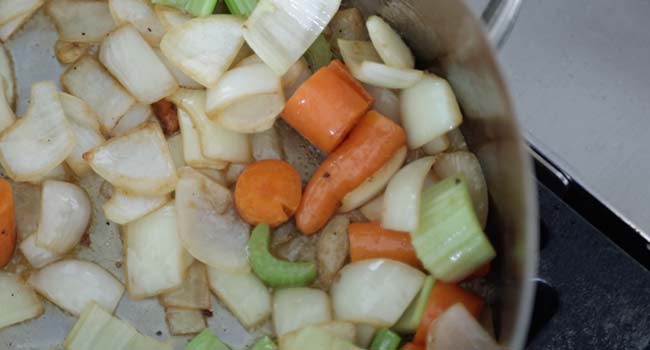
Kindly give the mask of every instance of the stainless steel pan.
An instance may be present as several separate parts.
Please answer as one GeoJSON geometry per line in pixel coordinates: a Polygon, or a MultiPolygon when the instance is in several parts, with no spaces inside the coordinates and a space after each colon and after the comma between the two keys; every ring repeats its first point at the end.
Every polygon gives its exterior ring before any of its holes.
{"type": "MultiPolygon", "coordinates": [[[[489,232],[493,236],[499,255],[496,264],[497,303],[495,310],[496,326],[501,343],[512,349],[522,349],[525,340],[532,307],[534,288],[532,281],[537,264],[537,217],[536,194],[530,160],[522,141],[511,101],[490,41],[497,47],[509,31],[520,4],[520,0],[491,0],[483,16],[487,24],[487,32],[461,0],[351,0],[352,4],[360,8],[366,14],[378,13],[395,26],[404,36],[416,54],[420,68],[429,68],[447,78],[453,86],[463,110],[465,119],[463,129],[470,147],[480,158],[488,183],[491,199],[491,222],[489,232]]],[[[42,80],[57,80],[63,70],[54,57],[55,29],[43,14],[39,13],[8,45],[14,59],[19,89],[19,115],[24,112],[31,83],[42,80]]],[[[0,331],[0,350],[62,349],[61,343],[76,319],[49,305],[45,317],[0,331]]],[[[117,228],[105,220],[100,206],[106,200],[100,193],[101,180],[90,177],[81,183],[94,197],[94,227],[91,237],[92,244],[79,252],[81,258],[93,260],[121,278],[121,245],[117,228]]],[[[124,297],[117,311],[117,315],[133,324],[140,332],[161,339],[168,338],[163,312],[156,300],[133,302],[124,297]]],[[[269,330],[265,327],[249,333],[222,307],[214,300],[214,315],[208,323],[223,339],[238,349],[244,349],[257,335],[269,330]]],[[[185,340],[175,339],[180,349],[185,340]]]]}

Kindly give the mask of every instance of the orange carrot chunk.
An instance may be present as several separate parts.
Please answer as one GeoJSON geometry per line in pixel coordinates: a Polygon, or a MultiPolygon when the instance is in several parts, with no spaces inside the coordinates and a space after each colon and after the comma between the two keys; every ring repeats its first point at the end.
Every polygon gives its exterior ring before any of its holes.
{"type": "Polygon", "coordinates": [[[325,160],[314,174],[305,189],[301,203],[296,214],[296,223],[301,232],[308,234],[314,233],[324,226],[339,206],[341,199],[384,165],[405,142],[405,133],[401,127],[389,119],[374,111],[370,111],[362,118],[352,131],[347,139],[325,160]]]}
{"type": "Polygon", "coordinates": [[[278,160],[264,160],[252,164],[245,168],[237,180],[234,193],[235,199],[235,205],[240,215],[244,220],[252,225],[267,223],[272,227],[276,227],[287,221],[296,211],[300,203],[302,186],[299,174],[291,165],[284,161],[278,160]]]}
{"type": "Polygon", "coordinates": [[[468,280],[480,278],[483,278],[487,276],[491,270],[491,261],[489,261],[474,271],[467,279],[468,280]]]}
{"type": "Polygon", "coordinates": [[[462,288],[454,284],[445,283],[441,281],[436,281],[429,296],[425,310],[423,314],[417,331],[413,340],[414,343],[421,344],[425,344],[431,323],[444,313],[447,309],[460,302],[475,318],[479,316],[484,305],[484,301],[478,296],[473,293],[462,288]]]}
{"type": "Polygon", "coordinates": [[[369,222],[364,223],[353,223],[348,226],[348,233],[350,245],[350,256],[352,262],[369,259],[378,258],[389,259],[399,261],[417,268],[421,268],[421,264],[411,243],[410,236],[407,232],[395,231],[382,228],[379,223],[369,222]]]}
{"type": "Polygon", "coordinates": [[[0,179],[0,268],[4,267],[11,261],[16,245],[16,235],[15,212],[12,189],[10,183],[4,179],[0,179]]]}
{"type": "Polygon", "coordinates": [[[299,87],[292,97],[286,103],[285,108],[281,115],[283,119],[314,145],[324,151],[329,153],[339,145],[361,117],[368,111],[374,101],[371,95],[351,75],[343,64],[336,59],[327,66],[320,69],[299,87]]]}

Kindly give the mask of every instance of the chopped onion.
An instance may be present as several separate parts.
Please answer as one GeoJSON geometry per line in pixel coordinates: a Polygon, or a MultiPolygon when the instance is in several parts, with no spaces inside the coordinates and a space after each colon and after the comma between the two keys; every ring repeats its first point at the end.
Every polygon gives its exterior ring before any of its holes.
{"type": "Polygon", "coordinates": [[[409,232],[417,228],[420,211],[420,199],[424,181],[436,159],[435,157],[425,157],[408,164],[393,176],[388,185],[384,194],[384,202],[382,216],[382,226],[388,229],[409,232]]]}
{"type": "Polygon", "coordinates": [[[171,200],[170,195],[149,196],[133,195],[119,189],[115,189],[109,201],[104,204],[103,208],[106,218],[116,223],[123,225],[140,218],[158,209],[171,200]]]}
{"type": "Polygon", "coordinates": [[[198,132],[190,116],[182,109],[178,109],[178,114],[179,122],[183,144],[183,153],[185,162],[190,166],[200,168],[205,168],[224,169],[229,163],[210,159],[204,156],[201,147],[201,140],[198,132]]]}
{"type": "Polygon", "coordinates": [[[37,269],[45,266],[52,262],[56,261],[62,258],[62,255],[51,251],[47,249],[40,247],[36,244],[36,234],[31,234],[27,239],[23,240],[19,247],[24,257],[27,259],[31,266],[37,269]]]}
{"type": "Polygon", "coordinates": [[[352,342],[341,338],[334,334],[329,330],[318,326],[312,325],[287,335],[279,339],[279,348],[283,350],[302,350],[306,349],[313,350],[362,350],[354,345],[352,342]]]}
{"type": "Polygon", "coordinates": [[[445,135],[437,137],[431,141],[422,146],[423,151],[428,155],[435,155],[445,151],[449,147],[450,143],[449,138],[445,135]]]}
{"type": "Polygon", "coordinates": [[[415,65],[414,57],[409,47],[404,42],[401,36],[386,22],[381,18],[377,16],[370,16],[366,22],[366,26],[373,45],[381,58],[388,66],[406,69],[413,69],[415,65]]]}
{"type": "Polygon", "coordinates": [[[169,329],[171,335],[192,335],[200,332],[206,328],[206,322],[201,310],[186,309],[180,308],[170,307],[165,309],[165,316],[169,329]]]}
{"type": "Polygon", "coordinates": [[[31,13],[26,13],[14,18],[8,22],[4,24],[0,25],[0,41],[7,42],[15,32],[23,26],[32,16],[35,11],[31,13]]]}
{"type": "Polygon", "coordinates": [[[276,334],[279,337],[310,325],[332,321],[330,300],[328,295],[323,290],[308,288],[284,288],[276,291],[273,297],[273,323],[276,334]]]}
{"type": "Polygon", "coordinates": [[[503,350],[487,332],[483,328],[467,310],[463,305],[459,303],[449,308],[433,322],[429,330],[427,342],[427,350],[453,350],[457,349],[472,350],[503,350]]]}
{"type": "Polygon", "coordinates": [[[367,348],[370,346],[376,332],[376,327],[368,324],[361,323],[356,325],[356,337],[355,344],[363,348],[367,348]]]}
{"type": "Polygon", "coordinates": [[[383,194],[373,199],[364,205],[360,209],[361,213],[370,221],[381,221],[383,207],[384,198],[383,194]]]}
{"type": "Polygon", "coordinates": [[[32,93],[29,108],[23,117],[6,130],[0,137],[0,163],[11,178],[17,181],[29,181],[38,180],[60,164],[70,153],[75,144],[75,138],[72,129],[66,119],[61,105],[56,87],[53,82],[42,82],[32,85],[32,93]]]}
{"type": "Polygon", "coordinates": [[[219,124],[210,120],[205,113],[206,95],[204,91],[180,89],[177,93],[171,96],[171,100],[180,108],[185,110],[191,119],[198,132],[201,143],[201,150],[203,155],[210,159],[229,162],[248,162],[251,158],[251,153],[249,140],[247,135],[226,129],[219,124]]]}
{"type": "Polygon", "coordinates": [[[65,161],[77,176],[82,177],[88,174],[91,170],[89,165],[83,158],[83,154],[91,149],[100,145],[105,142],[105,138],[101,133],[97,115],[87,103],[77,97],[64,93],[59,93],[59,97],[66,117],[70,123],[76,139],[76,143],[70,154],[65,161]]]}
{"type": "Polygon", "coordinates": [[[103,132],[107,133],[115,127],[120,117],[126,113],[135,102],[134,98],[126,92],[122,86],[93,58],[89,56],[84,56],[79,60],[68,68],[61,78],[62,83],[67,91],[85,101],[96,112],[99,117],[99,121],[103,132]]]}
{"type": "Polygon", "coordinates": [[[313,326],[327,332],[338,338],[346,340],[350,342],[355,342],[357,334],[357,330],[355,324],[350,322],[342,321],[333,321],[329,322],[315,325],[313,326]]]}
{"type": "Polygon", "coordinates": [[[5,97],[11,108],[15,105],[17,96],[15,89],[15,78],[12,59],[9,53],[5,47],[0,43],[0,80],[4,80],[3,81],[0,86],[3,88],[5,97]]]}
{"type": "Polygon", "coordinates": [[[59,165],[47,173],[42,176],[30,180],[29,182],[33,184],[39,184],[43,182],[48,180],[67,181],[71,180],[70,173],[69,175],[68,170],[63,164],[59,164],[59,165]]]}
{"type": "Polygon", "coordinates": [[[176,79],[181,87],[185,88],[194,89],[200,89],[204,87],[198,83],[184,73],[171,62],[167,58],[160,49],[156,48],[154,50],[156,54],[161,61],[168,69],[176,79]]]}
{"type": "Polygon", "coordinates": [[[209,169],[204,169],[195,169],[198,171],[202,174],[209,178],[211,180],[223,186],[227,186],[226,176],[223,170],[209,169]]]}
{"type": "Polygon", "coordinates": [[[397,321],[419,291],[425,276],[421,271],[402,263],[391,260],[379,259],[370,259],[348,264],[341,270],[339,279],[333,284],[331,292],[332,301],[336,319],[359,323],[365,323],[380,327],[390,327],[397,321]]]}
{"type": "Polygon", "coordinates": [[[43,304],[34,291],[15,275],[7,272],[0,271],[0,284],[3,288],[0,288],[0,307],[2,311],[0,314],[0,329],[34,318],[42,314],[44,310],[43,304]]]}
{"type": "Polygon", "coordinates": [[[247,164],[243,163],[233,163],[228,166],[228,168],[226,172],[226,181],[228,185],[231,185],[235,183],[245,168],[246,168],[247,164]]]}
{"type": "Polygon", "coordinates": [[[339,39],[339,48],[344,61],[354,77],[363,82],[372,85],[392,89],[402,89],[410,87],[414,85],[421,79],[423,72],[418,70],[392,67],[382,63],[381,59],[373,46],[371,42],[339,39]]]}
{"type": "Polygon", "coordinates": [[[76,61],[88,51],[90,47],[89,43],[76,42],[72,42],[57,40],[55,47],[55,51],[57,59],[63,64],[67,64],[72,63],[76,61]]]}
{"type": "Polygon", "coordinates": [[[228,189],[210,180],[195,170],[186,167],[180,170],[180,178],[176,187],[176,207],[178,215],[178,221],[179,235],[185,247],[193,257],[209,266],[229,271],[238,272],[249,270],[248,260],[246,248],[249,236],[249,226],[239,218],[233,207],[233,200],[228,189]]]}
{"type": "Polygon", "coordinates": [[[187,271],[185,279],[180,288],[163,294],[160,298],[161,303],[166,307],[174,307],[199,310],[211,308],[210,292],[207,277],[207,271],[205,265],[200,263],[194,263],[187,271]]]}
{"type": "Polygon", "coordinates": [[[59,40],[74,42],[100,42],[108,33],[114,29],[116,25],[110,12],[107,1],[91,0],[49,0],[45,8],[47,13],[52,19],[59,33],[59,40]]]}
{"type": "Polygon", "coordinates": [[[38,246],[59,254],[65,254],[77,245],[85,232],[90,220],[91,210],[92,210],[90,201],[85,191],[76,185],[69,183],[57,181],[46,181],[43,185],[41,200],[41,212],[38,230],[36,234],[36,243],[38,246]]]}
{"type": "Polygon", "coordinates": [[[401,110],[399,97],[393,90],[374,86],[367,84],[363,84],[366,91],[372,95],[375,100],[373,105],[373,109],[397,123],[401,125],[401,110]]]}
{"type": "Polygon", "coordinates": [[[248,44],[259,57],[279,75],[283,75],[307,50],[322,32],[340,6],[341,0],[316,0],[308,2],[283,1],[279,0],[261,0],[257,5],[244,26],[244,36],[248,44]]]}
{"type": "Polygon", "coordinates": [[[124,226],[125,255],[126,261],[127,290],[131,298],[138,299],[155,296],[179,287],[183,283],[185,268],[183,264],[184,248],[178,236],[177,223],[177,217],[174,203],[170,203],[143,217],[124,226]]]}
{"type": "Polygon", "coordinates": [[[79,260],[65,260],[51,264],[31,275],[28,282],[37,292],[66,311],[76,316],[80,315],[84,309],[89,303],[94,302],[98,304],[108,311],[113,312],[117,306],[124,291],[123,285],[114,277],[110,273],[93,263],[79,260]]]}
{"type": "Polygon", "coordinates": [[[155,13],[159,20],[168,32],[169,31],[179,26],[192,19],[192,16],[184,12],[179,10],[172,7],[156,4],[154,8],[155,13]]]}
{"type": "Polygon", "coordinates": [[[253,53],[253,54],[250,55],[245,57],[235,64],[233,68],[237,68],[249,65],[264,63],[260,57],[253,53]]]}
{"type": "Polygon", "coordinates": [[[16,117],[11,107],[10,102],[6,95],[5,89],[3,87],[3,82],[6,80],[0,75],[0,133],[5,130],[12,125],[16,121],[16,117]]]}
{"type": "Polygon", "coordinates": [[[44,2],[44,0],[22,0],[18,1],[14,0],[0,0],[0,25],[4,24],[18,17],[27,13],[32,13],[41,6],[44,2]]]}
{"type": "Polygon", "coordinates": [[[442,179],[459,174],[462,174],[467,183],[472,202],[478,219],[484,229],[487,221],[489,203],[488,202],[488,191],[486,181],[484,177],[480,162],[473,153],[462,151],[445,153],[439,155],[433,167],[434,172],[442,179]]]}
{"type": "Polygon", "coordinates": [[[91,107],[91,106],[81,99],[75,96],[65,93],[59,93],[59,97],[66,117],[70,122],[95,131],[100,132],[101,128],[99,121],[99,117],[91,107]]]}
{"type": "Polygon", "coordinates": [[[156,15],[152,6],[148,0],[109,0],[109,5],[110,11],[114,19],[118,26],[129,23],[133,25],[146,41],[153,46],[158,46],[166,30],[162,23],[156,15]]]}
{"type": "Polygon", "coordinates": [[[271,128],[267,130],[259,133],[252,134],[251,142],[253,157],[256,161],[271,159],[282,160],[284,156],[280,138],[275,128],[271,128]]]}
{"type": "Polygon", "coordinates": [[[104,144],[84,154],[84,159],[88,162],[95,172],[113,185],[133,193],[152,196],[165,194],[173,191],[177,180],[176,170],[165,139],[160,126],[155,122],[147,122],[141,127],[122,136],[114,137],[104,144]]]}
{"type": "Polygon", "coordinates": [[[295,92],[312,74],[312,72],[304,59],[301,59],[294,64],[285,75],[283,75],[282,83],[283,83],[285,99],[289,99],[295,92]],[[298,73],[298,69],[300,70],[298,73]]]}
{"type": "Polygon", "coordinates": [[[215,120],[228,129],[244,133],[260,132],[271,128],[277,117],[284,107],[284,97],[280,78],[264,63],[244,65],[226,72],[219,81],[214,88],[208,89],[206,100],[206,110],[209,117],[215,120]],[[254,80],[256,84],[250,84],[254,80]]]}
{"type": "Polygon", "coordinates": [[[125,115],[120,118],[115,127],[111,130],[110,134],[113,136],[119,136],[124,134],[130,131],[135,129],[147,121],[153,114],[153,110],[149,104],[136,103],[127,111],[125,115]]]}
{"type": "Polygon", "coordinates": [[[133,26],[127,25],[112,32],[102,43],[99,54],[99,59],[104,65],[138,101],[148,104],[156,102],[173,93],[178,87],[176,80],[162,62],[158,58],[153,50],[133,26]]]}
{"type": "Polygon", "coordinates": [[[383,191],[386,186],[395,173],[400,169],[406,159],[407,151],[405,146],[398,150],[388,162],[387,162],[371,176],[353,190],[345,195],[341,202],[341,207],[339,208],[339,212],[348,212],[360,207],[383,191]]]}
{"type": "Polygon", "coordinates": [[[174,164],[177,169],[182,167],[186,165],[183,153],[183,143],[181,134],[177,134],[167,138],[167,141],[169,148],[174,164]]]}
{"type": "Polygon", "coordinates": [[[32,184],[17,182],[12,185],[14,200],[16,227],[19,236],[19,240],[24,240],[38,229],[38,222],[40,214],[41,194],[41,186],[37,186],[32,184]]]}
{"type": "Polygon", "coordinates": [[[438,137],[459,126],[462,121],[462,116],[452,88],[447,81],[432,74],[426,74],[418,83],[411,87],[402,91],[400,97],[401,101],[402,123],[405,129],[409,146],[413,149],[418,148],[438,137]]]}
{"type": "Polygon", "coordinates": [[[266,287],[253,273],[234,273],[226,272],[213,268],[209,268],[208,273],[209,283],[212,290],[217,296],[220,301],[223,302],[234,315],[245,327],[250,328],[261,323],[271,315],[271,295],[266,287]]]}
{"type": "Polygon", "coordinates": [[[167,58],[185,73],[199,83],[207,87],[214,86],[233,61],[244,42],[242,34],[242,20],[236,16],[228,15],[213,15],[208,17],[196,18],[170,30],[164,37],[160,45],[161,49],[167,58]]]}

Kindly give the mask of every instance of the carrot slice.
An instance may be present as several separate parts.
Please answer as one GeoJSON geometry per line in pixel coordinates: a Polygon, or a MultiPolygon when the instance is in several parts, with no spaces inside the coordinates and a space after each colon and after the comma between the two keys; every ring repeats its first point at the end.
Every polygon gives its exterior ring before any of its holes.
{"type": "Polygon", "coordinates": [[[488,261],[488,262],[481,266],[472,273],[467,279],[468,280],[479,278],[483,278],[487,276],[491,270],[491,261],[488,261]]]}
{"type": "Polygon", "coordinates": [[[296,214],[296,223],[301,232],[308,234],[314,233],[324,226],[340,204],[341,199],[384,165],[405,142],[405,133],[401,127],[389,119],[374,111],[369,111],[358,123],[345,141],[325,160],[314,174],[305,189],[301,203],[296,214]]]}
{"type": "Polygon", "coordinates": [[[287,162],[279,160],[264,160],[252,164],[245,168],[237,180],[234,193],[235,199],[235,205],[241,217],[247,222],[253,225],[265,223],[272,227],[276,227],[287,221],[296,211],[300,203],[301,197],[301,180],[297,171],[287,162]]]}
{"type": "Polygon", "coordinates": [[[484,305],[484,301],[478,296],[473,293],[462,288],[454,284],[445,283],[440,281],[436,281],[427,301],[426,307],[421,319],[418,329],[413,340],[414,343],[421,344],[425,344],[431,323],[444,313],[447,309],[460,302],[475,318],[479,316],[484,305]]]}
{"type": "Polygon", "coordinates": [[[314,145],[324,151],[329,153],[339,145],[361,117],[369,110],[374,100],[361,84],[354,79],[343,64],[337,60],[322,68],[304,82],[286,103],[285,108],[281,115],[283,119],[314,145]]]}
{"type": "Polygon", "coordinates": [[[4,179],[0,179],[0,268],[2,268],[9,263],[13,255],[16,245],[16,235],[15,212],[12,189],[10,183],[4,179]]]}
{"type": "Polygon", "coordinates": [[[353,223],[348,226],[348,233],[350,244],[350,256],[352,262],[369,259],[378,258],[390,259],[402,262],[417,268],[421,268],[421,264],[411,243],[410,236],[407,232],[395,231],[382,228],[378,223],[370,222],[364,223],[353,223]]]}

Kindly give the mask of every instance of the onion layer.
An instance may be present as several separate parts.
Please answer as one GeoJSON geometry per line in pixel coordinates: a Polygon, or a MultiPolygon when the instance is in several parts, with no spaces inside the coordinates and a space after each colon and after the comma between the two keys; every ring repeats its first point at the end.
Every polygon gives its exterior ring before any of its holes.
{"type": "Polygon", "coordinates": [[[3,80],[2,87],[4,91],[4,95],[6,98],[10,106],[13,107],[16,101],[15,82],[15,78],[14,74],[13,63],[10,55],[6,48],[0,43],[0,77],[3,80]]]}
{"type": "Polygon", "coordinates": [[[0,314],[0,329],[34,318],[42,314],[44,310],[42,303],[32,289],[25,284],[16,275],[9,273],[0,271],[0,284],[3,288],[0,288],[0,307],[2,311],[0,314]]]}
{"type": "Polygon", "coordinates": [[[309,288],[284,288],[276,291],[273,297],[273,324],[277,336],[281,337],[286,334],[305,327],[309,325],[317,324],[331,321],[332,317],[329,296],[321,290],[309,288]]]}
{"type": "Polygon", "coordinates": [[[393,67],[407,69],[413,69],[415,65],[415,61],[410,49],[404,42],[400,35],[386,22],[381,18],[377,16],[370,16],[366,22],[366,26],[371,40],[378,54],[387,65],[393,67]]]}
{"type": "Polygon", "coordinates": [[[44,0],[23,0],[19,1],[5,0],[0,0],[0,25],[4,24],[26,13],[32,12],[39,8],[44,2],[44,0]]]}
{"type": "Polygon", "coordinates": [[[427,350],[451,350],[455,349],[474,350],[503,350],[495,341],[483,328],[461,303],[454,305],[442,314],[438,318],[431,326],[429,330],[427,342],[427,350]]]}
{"type": "Polygon", "coordinates": [[[116,223],[123,225],[142,217],[158,209],[171,200],[170,195],[163,195],[150,197],[130,194],[119,189],[115,189],[110,199],[103,206],[103,208],[106,218],[116,223]]]}
{"type": "Polygon", "coordinates": [[[32,275],[28,281],[31,286],[53,303],[74,315],[78,316],[89,303],[95,302],[110,312],[114,311],[118,304],[124,291],[123,285],[109,273],[94,263],[77,260],[65,260],[51,264],[32,275]]]}
{"type": "Polygon", "coordinates": [[[157,4],[154,6],[154,10],[158,18],[167,31],[169,31],[178,26],[179,26],[192,19],[192,16],[184,12],[179,10],[172,7],[157,4]]]}
{"type": "Polygon", "coordinates": [[[31,266],[38,269],[45,266],[50,263],[58,260],[62,258],[62,255],[56,253],[36,245],[36,234],[31,234],[27,239],[23,240],[19,247],[23,256],[27,259],[31,266]]]}
{"type": "Polygon", "coordinates": [[[118,26],[129,23],[133,25],[147,42],[153,46],[158,46],[166,30],[159,19],[156,15],[153,8],[148,0],[109,0],[109,7],[112,15],[118,26]]]}
{"type": "Polygon", "coordinates": [[[105,142],[105,138],[101,133],[97,115],[87,103],[77,97],[64,93],[60,93],[59,97],[66,117],[70,123],[76,139],[76,144],[70,154],[66,159],[66,163],[74,172],[77,176],[82,177],[88,174],[91,170],[90,166],[83,158],[83,154],[91,149],[100,145],[105,142]]]}
{"type": "MultiPolygon", "coordinates": [[[[0,133],[6,129],[14,123],[16,119],[16,117],[11,107],[10,102],[3,87],[4,85],[8,85],[4,77],[0,76],[0,133]]],[[[0,47],[0,51],[2,50],[0,47]]]]}
{"type": "Polygon", "coordinates": [[[46,6],[46,12],[52,19],[59,33],[59,39],[71,42],[99,42],[111,31],[115,28],[115,23],[110,13],[107,1],[91,0],[82,1],[76,0],[49,0],[46,6]]]}
{"type": "Polygon", "coordinates": [[[153,115],[153,111],[150,105],[140,103],[136,103],[127,111],[125,115],[120,118],[115,127],[111,130],[110,134],[113,136],[119,136],[124,134],[136,128],[141,125],[145,122],[153,115]]]}
{"type": "Polygon", "coordinates": [[[161,303],[166,307],[174,307],[199,310],[211,308],[210,292],[207,277],[206,265],[197,262],[190,266],[187,271],[185,280],[180,288],[163,294],[160,299],[161,303]]]}
{"type": "Polygon", "coordinates": [[[202,149],[201,140],[198,132],[190,116],[182,109],[178,109],[178,114],[179,122],[183,144],[183,154],[185,162],[190,166],[198,168],[205,168],[224,169],[229,163],[210,159],[204,156],[202,149]]]}

